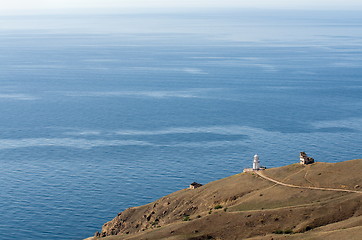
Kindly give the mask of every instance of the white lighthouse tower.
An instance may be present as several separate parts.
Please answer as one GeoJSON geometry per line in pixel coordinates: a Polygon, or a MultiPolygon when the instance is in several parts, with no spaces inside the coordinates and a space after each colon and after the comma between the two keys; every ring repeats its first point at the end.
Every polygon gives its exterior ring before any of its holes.
{"type": "Polygon", "coordinates": [[[259,157],[256,153],[254,156],[253,165],[253,170],[259,170],[260,168],[260,164],[259,157]]]}
{"type": "Polygon", "coordinates": [[[264,170],[267,168],[262,166],[261,167],[258,154],[255,154],[254,156],[253,163],[253,167],[251,168],[246,168],[242,171],[245,173],[246,172],[250,172],[264,170]]]}

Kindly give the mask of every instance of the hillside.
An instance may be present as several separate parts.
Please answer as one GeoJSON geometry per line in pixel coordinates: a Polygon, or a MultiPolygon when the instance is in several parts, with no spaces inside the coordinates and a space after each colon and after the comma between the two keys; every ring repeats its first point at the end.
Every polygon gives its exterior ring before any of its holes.
{"type": "Polygon", "coordinates": [[[207,184],[197,189],[184,189],[166,196],[152,203],[143,206],[130,208],[120,213],[114,219],[103,226],[101,233],[96,233],[97,237],[89,239],[105,239],[109,240],[128,239],[163,239],[176,240],[189,239],[194,240],[215,239],[318,239],[322,237],[326,239],[357,239],[357,236],[362,236],[362,159],[336,163],[316,163],[309,165],[294,164],[283,167],[268,169],[257,174],[253,172],[239,174],[207,184]],[[292,186],[284,186],[268,180],[269,178],[292,186]],[[308,187],[316,187],[324,189],[312,189],[308,187]]]}

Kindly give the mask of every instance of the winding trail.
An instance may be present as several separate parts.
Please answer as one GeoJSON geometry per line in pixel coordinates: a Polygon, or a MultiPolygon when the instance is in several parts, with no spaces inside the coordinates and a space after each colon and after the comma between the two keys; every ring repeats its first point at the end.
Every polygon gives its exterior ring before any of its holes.
{"type": "Polygon", "coordinates": [[[362,191],[353,190],[341,189],[328,188],[314,187],[307,187],[295,185],[284,183],[271,178],[264,175],[263,172],[264,171],[255,171],[256,174],[263,178],[267,180],[275,183],[279,185],[295,188],[305,189],[318,190],[330,191],[341,192],[358,193],[362,194],[362,191]]]}

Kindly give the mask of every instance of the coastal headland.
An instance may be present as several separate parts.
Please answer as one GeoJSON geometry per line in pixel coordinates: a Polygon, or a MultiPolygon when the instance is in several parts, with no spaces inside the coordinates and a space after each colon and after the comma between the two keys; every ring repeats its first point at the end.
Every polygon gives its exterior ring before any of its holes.
{"type": "Polygon", "coordinates": [[[151,240],[162,239],[177,240],[188,239],[192,240],[215,239],[257,239],[261,240],[292,239],[361,239],[362,229],[362,158],[338,163],[330,163],[318,162],[307,165],[297,163],[281,167],[268,169],[261,171],[252,171],[238,174],[200,186],[194,189],[187,188],[163,197],[147,205],[129,208],[122,212],[112,220],[103,225],[102,230],[89,239],[120,240],[120,239],[135,240],[146,239],[151,240]]]}

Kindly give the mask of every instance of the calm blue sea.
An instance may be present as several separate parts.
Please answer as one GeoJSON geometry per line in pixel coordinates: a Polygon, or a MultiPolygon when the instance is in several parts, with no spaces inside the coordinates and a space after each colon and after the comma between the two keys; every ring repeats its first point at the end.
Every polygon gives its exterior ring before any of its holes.
{"type": "Polygon", "coordinates": [[[193,181],[205,183],[238,173],[245,167],[250,167],[253,155],[258,152],[263,166],[275,167],[298,162],[299,151],[305,151],[318,161],[338,162],[362,157],[362,14],[357,12],[309,12],[231,11],[173,14],[6,16],[0,18],[0,239],[43,239],[56,240],[81,239],[92,235],[121,211],[129,207],[147,203],[167,194],[186,187],[193,181]]]}

